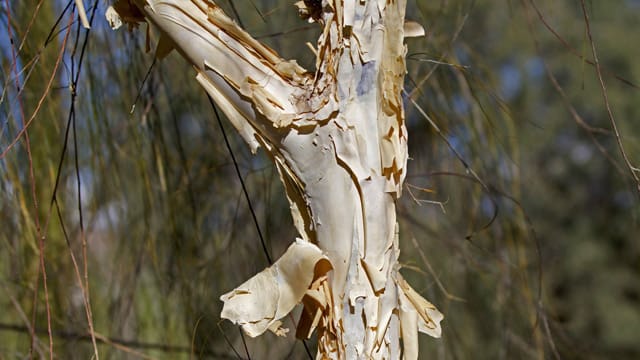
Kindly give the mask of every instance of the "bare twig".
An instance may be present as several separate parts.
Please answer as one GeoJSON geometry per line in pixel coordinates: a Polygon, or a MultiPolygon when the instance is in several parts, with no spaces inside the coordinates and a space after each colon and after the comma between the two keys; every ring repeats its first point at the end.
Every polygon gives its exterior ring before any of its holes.
{"type": "MultiPolygon", "coordinates": [[[[615,167],[618,172],[624,173],[624,170],[621,166],[611,155],[608,151],[595,136],[595,134],[600,134],[611,135],[610,130],[592,126],[586,122],[571,103],[565,92],[550,69],[546,61],[543,60],[547,77],[569,111],[576,124],[585,130],[593,143],[601,154],[615,167]]],[[[522,1],[525,9],[525,14],[527,18],[527,23],[536,51],[541,54],[539,42],[533,31],[533,25],[531,17],[528,10],[530,4],[540,19],[550,31],[556,34],[552,28],[549,28],[542,14],[532,0],[527,1],[522,1]]],[[[591,64],[593,62],[586,61],[591,64]]]]}
{"type": "MultiPolygon", "coordinates": [[[[47,276],[44,255],[44,243],[45,237],[42,231],[39,214],[39,208],[31,147],[27,130],[28,126],[24,123],[25,117],[23,98],[18,94],[17,99],[23,128],[21,132],[24,136],[29,166],[29,182],[31,186],[31,192],[33,203],[34,213],[33,217],[36,228],[36,232],[38,239],[40,268],[36,280],[36,284],[39,281],[39,274],[42,273],[47,319],[47,328],[49,340],[49,358],[53,360],[53,339],[51,331],[51,309],[49,299],[49,294],[47,284],[47,276]]],[[[5,0],[7,19],[7,33],[10,39],[11,44],[12,66],[11,70],[14,74],[16,90],[20,94],[21,84],[20,79],[18,75],[17,64],[18,55],[12,40],[11,13],[9,2],[5,0]]],[[[67,32],[53,72],[48,85],[42,98],[38,105],[38,109],[50,88],[62,55],[64,52],[64,45],[70,32],[67,32]]],[[[39,286],[36,285],[33,297],[32,327],[35,327],[35,315],[37,311],[37,295],[39,286]]],[[[31,331],[31,340],[30,353],[32,353],[35,345],[35,334],[31,331]]],[[[14,144],[20,139],[20,135],[15,139],[14,144]]],[[[0,157],[4,157],[5,151],[0,157]]]]}
{"type": "Polygon", "coordinates": [[[626,152],[615,120],[611,108],[608,97],[608,93],[606,87],[603,77],[601,67],[597,55],[595,44],[593,40],[589,17],[584,0],[580,1],[587,33],[595,65],[596,71],[602,92],[603,98],[607,112],[620,152],[633,179],[635,180],[638,193],[640,194],[640,168],[633,166],[626,152]]]}
{"type": "MultiPolygon", "coordinates": [[[[581,54],[566,41],[546,20],[534,0],[529,0],[529,2],[532,6],[536,13],[538,18],[547,30],[552,33],[555,38],[568,50],[575,56],[581,60],[592,66],[596,66],[595,62],[587,58],[581,54]]],[[[603,69],[605,73],[610,73],[613,77],[626,85],[636,89],[640,89],[640,86],[627,79],[626,79],[621,76],[606,70],[607,69],[603,69]]]]}
{"type": "MultiPolygon", "coordinates": [[[[53,83],[58,68],[60,64],[65,51],[66,44],[69,36],[71,28],[69,27],[66,32],[61,44],[59,53],[51,75],[48,81],[44,92],[41,96],[33,113],[29,119],[25,124],[23,121],[23,126],[19,133],[7,147],[0,154],[0,159],[5,158],[8,153],[22,137],[26,132],[28,128],[33,121],[36,117],[39,111],[48,95],[53,83]]],[[[17,81],[19,81],[19,77],[15,76],[17,81]]],[[[8,3],[8,0],[4,1],[8,3]]],[[[71,16],[71,21],[73,18],[71,16]]],[[[8,4],[7,7],[8,10],[8,4]]]]}
{"type": "MultiPolygon", "coordinates": [[[[95,335],[98,342],[107,345],[112,346],[120,350],[144,359],[155,359],[152,357],[142,353],[138,350],[150,350],[168,353],[188,353],[192,351],[191,346],[184,346],[170,345],[158,343],[144,342],[113,337],[110,337],[96,333],[95,335]]],[[[58,339],[88,342],[92,342],[91,334],[60,330],[51,332],[58,339]]],[[[21,333],[29,333],[29,327],[15,324],[0,323],[0,331],[9,331],[21,333]]],[[[226,354],[214,352],[204,349],[196,349],[200,354],[210,356],[217,359],[242,359],[241,357],[237,357],[226,354]]],[[[35,329],[36,334],[46,334],[48,330],[40,329],[35,329]]]]}
{"type": "Polygon", "coordinates": [[[423,262],[427,268],[429,272],[442,292],[444,293],[446,298],[453,301],[466,302],[466,300],[462,298],[449,293],[442,283],[438,277],[421,247],[419,245],[415,237],[412,237],[412,240],[414,247],[418,252],[423,262]]]}

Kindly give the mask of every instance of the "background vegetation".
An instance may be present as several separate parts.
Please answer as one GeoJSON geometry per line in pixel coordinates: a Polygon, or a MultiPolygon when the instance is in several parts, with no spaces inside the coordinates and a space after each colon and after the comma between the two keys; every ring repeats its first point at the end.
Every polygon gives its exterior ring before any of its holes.
{"type": "MultiPolygon", "coordinates": [[[[105,1],[85,1],[93,29],[80,27],[74,1],[2,1],[0,16],[1,77],[0,124],[0,359],[49,357],[50,346],[58,359],[88,359],[94,353],[90,333],[94,333],[101,358],[200,358],[307,359],[305,345],[292,337],[243,339],[237,328],[219,319],[219,296],[269,264],[230,154],[234,155],[271,257],[277,258],[296,236],[277,175],[263,153],[253,157],[225,121],[221,121],[230,141],[229,150],[211,104],[194,80],[194,72],[176,53],[157,63],[146,49],[146,24],[137,31],[111,31],[104,20],[105,1]],[[93,331],[87,326],[88,308],[94,323],[93,331]],[[83,301],[86,288],[90,294],[90,308],[83,301]]],[[[407,17],[426,26],[428,37],[409,40],[406,104],[412,158],[404,196],[399,204],[404,275],[445,313],[443,339],[420,338],[423,359],[635,359],[640,357],[640,202],[633,177],[620,153],[597,74],[584,14],[586,10],[614,119],[631,162],[640,162],[640,61],[639,0],[586,1],[518,0],[411,0],[407,17]]],[[[290,0],[239,0],[219,3],[254,35],[312,71],[315,57],[303,44],[317,38],[318,28],[299,19],[290,0]]],[[[148,37],[152,45],[158,37],[152,31],[148,37]]],[[[313,354],[313,340],[305,344],[313,354]]]]}

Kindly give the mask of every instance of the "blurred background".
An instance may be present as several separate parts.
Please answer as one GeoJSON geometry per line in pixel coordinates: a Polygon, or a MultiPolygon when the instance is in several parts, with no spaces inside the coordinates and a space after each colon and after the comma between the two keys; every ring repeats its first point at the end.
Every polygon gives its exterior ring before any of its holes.
{"type": "MultiPolygon", "coordinates": [[[[237,327],[220,319],[220,296],[268,265],[231,154],[235,157],[271,258],[278,258],[296,236],[278,175],[262,151],[254,157],[224,118],[221,127],[192,70],[176,52],[159,62],[147,50],[147,29],[111,31],[104,19],[107,1],[85,1],[92,29],[81,28],[74,1],[6,1],[0,5],[0,86],[0,359],[48,358],[50,343],[58,359],[87,359],[93,356],[87,308],[93,320],[97,346],[102,359],[237,359],[306,359],[316,351],[314,342],[265,335],[254,340],[242,336],[237,327]],[[90,308],[84,303],[83,290],[90,292],[90,308]]],[[[428,30],[425,38],[408,39],[405,102],[410,139],[410,160],[404,195],[398,204],[403,271],[414,287],[445,314],[442,340],[421,336],[421,359],[640,359],[640,201],[632,173],[621,154],[607,109],[608,102],[630,164],[640,165],[640,1],[466,0],[408,0],[407,18],[420,23],[428,30]],[[607,102],[598,79],[584,9],[606,87],[607,102]],[[413,104],[423,107],[433,122],[424,118],[413,104]]],[[[291,0],[220,0],[219,5],[260,40],[313,72],[316,59],[303,43],[314,43],[320,29],[299,19],[291,0]]],[[[152,49],[158,37],[151,31],[149,39],[152,49]]]]}

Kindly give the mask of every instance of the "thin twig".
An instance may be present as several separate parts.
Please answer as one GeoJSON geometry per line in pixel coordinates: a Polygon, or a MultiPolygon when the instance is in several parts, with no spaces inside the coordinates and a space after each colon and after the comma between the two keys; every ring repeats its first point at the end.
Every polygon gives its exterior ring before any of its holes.
{"type": "MultiPolygon", "coordinates": [[[[168,345],[165,343],[155,343],[130,340],[114,337],[110,337],[96,333],[95,335],[98,342],[102,344],[109,345],[133,355],[146,359],[152,359],[154,358],[133,349],[158,351],[168,353],[188,353],[192,350],[190,346],[168,345]]],[[[57,338],[65,340],[92,342],[91,334],[60,330],[58,331],[53,331],[53,335],[57,338]]],[[[4,323],[0,323],[0,331],[8,331],[20,333],[29,333],[29,327],[20,325],[4,323]]],[[[205,349],[195,349],[200,353],[218,359],[233,359],[237,357],[211,351],[205,349]]],[[[36,334],[46,334],[48,330],[40,329],[35,329],[36,334]]]]}
{"type": "MultiPolygon", "coordinates": [[[[6,294],[7,294],[19,317],[25,325],[31,338],[37,341],[36,332],[34,328],[28,319],[26,314],[22,308],[22,307],[18,301],[13,295],[7,285],[2,281],[2,286],[6,294]]],[[[34,349],[39,353],[40,358],[44,359],[46,357],[39,346],[34,349]]]]}
{"type": "Polygon", "coordinates": [[[597,53],[591,30],[589,17],[584,0],[580,1],[586,27],[586,31],[588,36],[595,65],[596,71],[602,92],[603,98],[607,112],[607,114],[617,141],[618,147],[627,167],[636,183],[638,193],[640,194],[640,168],[633,166],[626,152],[615,120],[609,102],[607,89],[603,78],[600,64],[597,55],[597,53]]]}
{"type": "Polygon", "coordinates": [[[223,136],[225,143],[233,162],[235,170],[239,180],[251,214],[260,240],[263,250],[269,264],[270,265],[274,264],[267,248],[267,246],[261,230],[259,224],[257,217],[252,205],[251,200],[249,196],[248,191],[238,165],[237,161],[233,152],[226,133],[222,124],[221,117],[219,116],[217,108],[211,97],[207,94],[208,99],[212,107],[223,136]]]}
{"type": "Polygon", "coordinates": [[[453,301],[466,302],[468,301],[452,294],[446,289],[435,272],[424,252],[418,243],[416,238],[412,236],[412,242],[415,248],[418,252],[423,262],[431,275],[440,289],[445,295],[446,298],[453,301]]]}
{"type": "MultiPolygon", "coordinates": [[[[433,63],[435,64],[425,76],[416,83],[414,89],[407,95],[411,99],[417,98],[418,93],[422,93],[422,85],[431,78],[431,77],[439,67],[441,63],[442,64],[447,63],[443,61],[448,55],[450,50],[462,31],[467,22],[469,15],[468,11],[464,16],[458,27],[451,38],[449,42],[449,49],[442,54],[438,60],[434,60],[433,63]]],[[[472,8],[476,0],[474,0],[470,6],[472,8]]]]}
{"type": "MultiPolygon", "coordinates": [[[[609,152],[596,137],[595,134],[611,135],[610,130],[592,126],[585,121],[575,108],[569,99],[566,93],[559,83],[546,61],[543,59],[542,61],[544,65],[546,75],[553,87],[560,96],[576,124],[586,131],[592,142],[603,156],[615,167],[617,171],[623,174],[624,170],[618,162],[613,158],[609,152]]],[[[533,28],[533,22],[529,10],[529,4],[531,4],[541,20],[545,23],[543,15],[539,11],[532,0],[526,1],[522,0],[529,30],[533,41],[536,52],[540,55],[542,53],[538,39],[535,35],[533,28]]]]}
{"type": "MultiPolygon", "coordinates": [[[[546,20],[534,0],[529,0],[529,2],[532,6],[537,15],[538,18],[545,28],[568,50],[575,56],[581,60],[592,66],[596,66],[595,62],[587,58],[581,54],[566,41],[546,20]]],[[[606,73],[613,75],[616,79],[625,84],[631,87],[636,89],[640,89],[640,87],[631,81],[626,79],[621,76],[611,72],[604,69],[606,73]]]]}
{"type": "MultiPolygon", "coordinates": [[[[0,160],[6,157],[7,154],[24,135],[28,128],[36,117],[40,109],[48,95],[49,92],[52,87],[53,82],[64,53],[66,45],[70,33],[70,29],[69,27],[63,39],[58,56],[50,77],[45,88],[44,92],[41,96],[32,115],[26,123],[23,122],[23,126],[19,133],[15,137],[11,143],[0,154],[0,160]]],[[[16,81],[19,81],[19,79],[16,75],[16,81]]],[[[4,1],[8,3],[8,0],[4,1]]]]}
{"type": "MultiPolygon", "coordinates": [[[[36,285],[39,280],[39,275],[42,271],[45,300],[45,305],[47,317],[47,328],[49,340],[49,358],[53,360],[53,338],[51,332],[51,309],[49,299],[49,294],[47,284],[47,276],[44,258],[44,238],[40,222],[39,208],[31,147],[26,124],[24,123],[25,117],[23,97],[19,94],[21,87],[20,79],[17,73],[17,52],[13,43],[13,39],[11,24],[11,12],[8,0],[5,0],[7,19],[7,31],[11,44],[11,50],[13,66],[11,70],[14,74],[20,116],[20,120],[23,125],[24,138],[29,166],[29,182],[31,186],[31,193],[33,202],[34,212],[33,216],[38,239],[40,268],[36,280],[36,285]]],[[[39,286],[37,284],[34,289],[32,320],[34,322],[31,327],[35,327],[35,320],[37,308],[37,295],[39,286]]],[[[32,331],[31,338],[30,353],[32,354],[35,341],[34,333],[32,331]]],[[[50,87],[51,81],[55,74],[56,65],[45,94],[50,87]]],[[[64,51],[64,44],[61,50],[61,55],[64,51]]],[[[60,55],[56,64],[59,64],[60,55]]]]}
{"type": "Polygon", "coordinates": [[[464,158],[460,153],[451,143],[447,137],[442,132],[438,126],[431,118],[421,106],[404,90],[401,91],[407,96],[407,98],[414,106],[423,117],[431,126],[435,130],[439,137],[443,140],[465,168],[466,171],[472,175],[485,190],[489,189],[485,183],[470,166],[464,158]]]}
{"type": "Polygon", "coordinates": [[[231,342],[222,328],[220,324],[220,322],[219,321],[217,325],[224,338],[226,342],[232,350],[236,356],[237,359],[242,359],[242,358],[231,342]]]}

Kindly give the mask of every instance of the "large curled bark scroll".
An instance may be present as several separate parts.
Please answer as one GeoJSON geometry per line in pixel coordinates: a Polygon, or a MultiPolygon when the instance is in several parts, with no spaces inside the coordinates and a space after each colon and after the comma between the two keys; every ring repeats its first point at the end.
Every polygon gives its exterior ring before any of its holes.
{"type": "Polygon", "coordinates": [[[440,337],[442,314],[410,287],[399,272],[398,229],[395,204],[400,195],[406,173],[407,139],[401,91],[406,70],[404,36],[421,34],[422,28],[404,24],[406,0],[304,0],[296,4],[302,14],[319,23],[323,30],[317,44],[317,70],[311,74],[294,61],[281,59],[274,51],[252,38],[210,0],[118,0],[108,15],[112,23],[148,21],[161,30],[157,53],[161,57],[175,47],[194,67],[197,80],[221,108],[254,152],[260,146],[269,154],[278,170],[290,204],[294,223],[301,236],[275,264],[220,298],[225,302],[222,317],[240,325],[252,337],[269,330],[281,335],[286,333],[279,320],[301,302],[304,307],[296,335],[307,339],[315,330],[318,334],[318,357],[326,359],[416,359],[418,355],[417,331],[440,337]]]}

